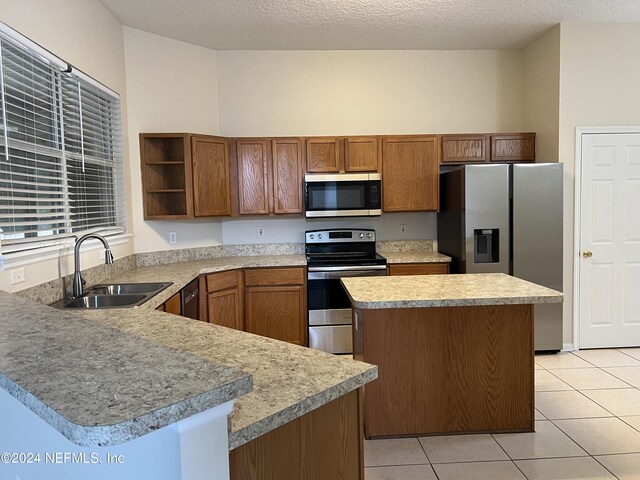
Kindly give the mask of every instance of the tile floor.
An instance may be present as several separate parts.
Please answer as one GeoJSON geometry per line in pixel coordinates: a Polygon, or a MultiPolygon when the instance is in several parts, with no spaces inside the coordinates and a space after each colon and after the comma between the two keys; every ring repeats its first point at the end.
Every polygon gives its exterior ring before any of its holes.
{"type": "Polygon", "coordinates": [[[509,480],[513,479],[546,480],[596,480],[605,479],[640,480],[640,348],[590,350],[536,356],[536,433],[465,435],[376,440],[365,441],[365,480],[509,480]]]}

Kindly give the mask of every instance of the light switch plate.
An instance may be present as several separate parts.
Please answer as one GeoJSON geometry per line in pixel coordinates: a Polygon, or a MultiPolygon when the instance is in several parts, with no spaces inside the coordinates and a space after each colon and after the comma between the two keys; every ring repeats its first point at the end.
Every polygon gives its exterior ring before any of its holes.
{"type": "Polygon", "coordinates": [[[23,267],[19,268],[18,268],[11,270],[11,284],[13,285],[17,284],[22,283],[25,281],[25,271],[23,267]]]}

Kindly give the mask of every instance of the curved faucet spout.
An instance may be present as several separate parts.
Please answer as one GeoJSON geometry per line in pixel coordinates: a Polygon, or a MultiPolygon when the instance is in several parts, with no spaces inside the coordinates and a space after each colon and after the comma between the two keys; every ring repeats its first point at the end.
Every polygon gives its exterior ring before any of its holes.
{"type": "Polygon", "coordinates": [[[106,239],[100,235],[91,233],[92,234],[87,234],[81,237],[76,241],[74,249],[74,265],[73,288],[73,297],[76,298],[83,295],[83,287],[85,282],[81,275],[80,268],[80,257],[79,253],[81,244],[86,240],[90,238],[93,238],[101,241],[105,249],[105,264],[113,264],[114,258],[109,245],[106,239]]]}

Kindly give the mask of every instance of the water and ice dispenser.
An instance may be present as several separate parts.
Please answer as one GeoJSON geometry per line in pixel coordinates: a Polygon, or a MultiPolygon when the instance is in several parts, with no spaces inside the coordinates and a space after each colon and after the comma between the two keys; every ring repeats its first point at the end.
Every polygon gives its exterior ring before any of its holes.
{"type": "Polygon", "coordinates": [[[499,229],[474,229],[474,263],[499,263],[499,229]]]}

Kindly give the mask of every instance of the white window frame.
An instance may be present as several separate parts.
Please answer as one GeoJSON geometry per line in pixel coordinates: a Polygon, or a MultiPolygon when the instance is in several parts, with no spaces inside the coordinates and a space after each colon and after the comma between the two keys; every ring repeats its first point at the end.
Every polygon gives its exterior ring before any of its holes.
{"type": "MultiPolygon", "coordinates": [[[[33,263],[50,258],[58,258],[61,251],[71,249],[77,236],[87,233],[98,232],[107,237],[113,246],[129,242],[132,235],[127,233],[124,175],[123,141],[121,127],[121,119],[118,115],[116,124],[117,132],[115,144],[114,165],[116,171],[110,196],[114,201],[117,226],[102,228],[93,228],[83,231],[71,232],[71,206],[68,197],[64,204],[66,231],[62,236],[48,238],[47,236],[37,237],[33,242],[15,243],[9,245],[2,241],[3,236],[0,229],[0,270],[5,267],[33,263]]],[[[61,71],[57,91],[59,115],[62,115],[62,72],[73,72],[80,82],[108,95],[117,103],[118,113],[121,114],[119,94],[70,65],[66,62],[6,25],[0,21],[0,34],[12,42],[28,50],[31,54],[41,58],[61,71]]],[[[69,171],[66,164],[68,158],[90,159],[83,148],[79,154],[64,151],[64,135],[60,138],[62,149],[51,148],[51,156],[61,158],[62,173],[61,177],[64,185],[65,196],[69,197],[69,171]]],[[[28,142],[23,144],[18,140],[8,138],[6,118],[7,114],[3,104],[3,119],[5,120],[0,138],[4,148],[17,148],[21,151],[32,152],[36,149],[42,154],[47,148],[32,145],[28,142]]],[[[100,159],[93,159],[92,164],[102,163],[100,159]]]]}

